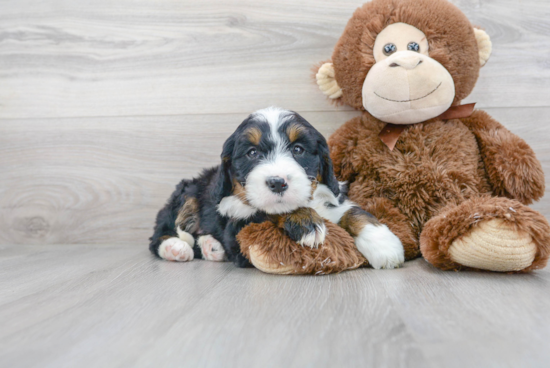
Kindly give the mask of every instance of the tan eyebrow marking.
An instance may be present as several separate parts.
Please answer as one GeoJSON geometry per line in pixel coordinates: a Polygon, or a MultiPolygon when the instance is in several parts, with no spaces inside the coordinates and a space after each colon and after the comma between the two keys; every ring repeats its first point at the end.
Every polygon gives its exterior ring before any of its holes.
{"type": "Polygon", "coordinates": [[[300,134],[304,131],[304,127],[296,124],[292,124],[287,128],[286,132],[289,139],[291,143],[297,140],[298,139],[300,134]]]}
{"type": "Polygon", "coordinates": [[[258,128],[254,127],[247,129],[246,133],[250,142],[255,145],[259,145],[262,135],[262,133],[258,128]]]}

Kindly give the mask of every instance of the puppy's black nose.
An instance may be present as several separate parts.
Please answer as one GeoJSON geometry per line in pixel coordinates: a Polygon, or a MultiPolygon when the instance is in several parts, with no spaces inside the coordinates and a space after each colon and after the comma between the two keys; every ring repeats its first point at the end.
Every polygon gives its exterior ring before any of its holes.
{"type": "Polygon", "coordinates": [[[266,180],[266,184],[271,191],[275,193],[281,193],[285,191],[288,187],[288,186],[284,179],[280,177],[270,177],[266,180]]]}

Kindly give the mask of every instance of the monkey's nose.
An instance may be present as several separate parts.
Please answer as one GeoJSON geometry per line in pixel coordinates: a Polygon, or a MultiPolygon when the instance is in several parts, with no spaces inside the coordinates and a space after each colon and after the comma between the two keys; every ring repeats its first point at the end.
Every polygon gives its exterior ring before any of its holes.
{"type": "Polygon", "coordinates": [[[271,191],[275,193],[282,193],[287,190],[288,186],[286,182],[283,178],[274,176],[275,177],[270,177],[266,179],[266,184],[271,191]]]}
{"type": "Polygon", "coordinates": [[[416,52],[415,54],[412,51],[410,55],[408,52],[404,55],[395,55],[388,67],[403,67],[404,69],[411,70],[415,68],[423,62],[416,52]]]}

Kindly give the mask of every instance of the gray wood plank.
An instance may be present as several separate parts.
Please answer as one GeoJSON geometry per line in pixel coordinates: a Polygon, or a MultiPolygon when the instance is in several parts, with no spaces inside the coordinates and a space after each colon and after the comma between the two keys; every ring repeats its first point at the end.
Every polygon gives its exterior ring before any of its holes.
{"type": "MultiPolygon", "coordinates": [[[[218,164],[222,144],[248,114],[229,115],[193,115],[170,117],[69,119],[0,121],[0,168],[3,174],[0,181],[0,243],[103,243],[107,237],[109,242],[143,243],[150,235],[155,216],[179,181],[196,175],[204,168],[218,164]]],[[[355,113],[310,114],[306,116],[320,128],[330,132],[355,113]]]]}
{"type": "MultiPolygon", "coordinates": [[[[186,115],[182,116],[0,120],[0,171],[0,243],[38,244],[51,243],[78,244],[105,243],[144,244],[151,233],[155,215],[162,206],[179,180],[197,175],[202,169],[218,164],[222,143],[248,114],[219,114],[213,115],[186,115]]],[[[534,149],[542,163],[548,179],[550,171],[550,147],[547,142],[550,135],[550,108],[509,108],[487,110],[514,132],[524,138],[534,149]]],[[[302,114],[327,136],[357,113],[348,111],[334,112],[307,112],[302,114]]],[[[550,216],[550,197],[548,188],[546,198],[533,206],[546,216],[550,216]]]]}
{"type": "Polygon", "coordinates": [[[492,273],[468,272],[444,272],[436,269],[420,258],[401,270],[389,273],[374,273],[384,286],[400,317],[406,321],[408,328],[422,348],[423,353],[435,367],[545,367],[548,361],[548,342],[550,338],[550,316],[547,312],[550,307],[550,299],[546,297],[550,289],[549,270],[523,275],[507,275],[492,273]]]}
{"type": "Polygon", "coordinates": [[[145,367],[160,363],[167,364],[181,357],[191,366],[202,367],[219,367],[227,364],[242,367],[317,367],[322,366],[371,367],[391,367],[428,366],[427,362],[414,338],[394,310],[383,289],[370,270],[365,269],[324,278],[304,276],[282,278],[241,269],[226,277],[191,313],[182,316],[160,340],[158,345],[138,360],[137,366],[145,367]],[[251,351],[250,346],[256,346],[258,351],[251,351]]]}
{"type": "MultiPolygon", "coordinates": [[[[235,269],[231,264],[196,261],[185,264],[170,263],[154,259],[140,248],[129,246],[108,247],[129,255],[125,261],[103,265],[93,257],[79,258],[78,254],[64,252],[65,247],[47,246],[48,251],[67,263],[79,259],[80,263],[97,267],[96,271],[83,274],[70,270],[74,277],[69,281],[58,282],[54,287],[44,287],[44,278],[36,279],[34,293],[0,306],[0,320],[2,324],[0,361],[9,366],[187,366],[191,367],[248,366],[327,366],[341,361],[345,366],[427,366],[419,348],[403,323],[395,313],[380,283],[369,269],[327,277],[281,277],[266,275],[252,269],[235,269]],[[40,305],[40,313],[36,313],[36,305],[40,305]]],[[[107,260],[111,255],[102,246],[88,249],[107,260]]],[[[24,272],[35,269],[35,265],[20,262],[16,265],[24,272]]],[[[39,247],[23,246],[17,250],[24,254],[31,253],[39,247]]],[[[47,261],[42,265],[53,274],[57,268],[47,261]]],[[[17,278],[9,278],[15,288],[17,278]]]]}
{"type": "Polygon", "coordinates": [[[404,268],[393,270],[362,269],[323,277],[266,275],[254,269],[236,269],[231,264],[200,261],[177,263],[156,260],[141,245],[91,245],[24,245],[3,247],[1,286],[11,290],[12,296],[8,303],[0,296],[0,362],[2,366],[33,367],[125,367],[129,366],[186,367],[250,366],[287,367],[369,366],[384,367],[545,367],[550,356],[546,345],[550,334],[549,297],[550,270],[541,270],[528,275],[513,275],[473,272],[443,272],[432,267],[421,259],[406,263],[404,268]],[[24,273],[37,274],[31,286],[21,287],[19,280],[24,273]],[[24,261],[40,252],[51,255],[41,264],[24,261]],[[59,266],[63,264],[78,264],[80,268],[59,266]]]}
{"type": "MultiPolygon", "coordinates": [[[[192,262],[185,265],[161,261],[153,257],[144,246],[98,246],[90,247],[76,245],[72,246],[47,246],[47,252],[65,263],[77,263],[80,268],[62,268],[47,258],[41,266],[21,260],[14,261],[12,270],[2,275],[14,294],[11,301],[0,305],[0,347],[0,361],[2,366],[22,367],[27,366],[50,367],[73,366],[100,366],[101,359],[120,356],[130,360],[152,344],[168,329],[181,313],[191,309],[226,275],[230,274],[235,268],[229,263],[192,262]],[[35,273],[37,269],[48,274],[35,277],[33,292],[29,293],[28,288],[19,289],[18,272],[35,273]],[[71,248],[83,250],[83,256],[75,252],[66,252],[71,248]],[[58,278],[59,272],[68,277],[58,278]]],[[[38,246],[18,246],[16,250],[27,257],[45,248],[38,246]]],[[[113,359],[108,366],[115,366],[113,359]]]]}
{"type": "MultiPolygon", "coordinates": [[[[126,116],[225,113],[247,113],[271,103],[300,111],[334,111],[311,80],[311,66],[330,57],[334,46],[352,12],[362,4],[363,0],[332,1],[328,0],[306,1],[226,0],[191,1],[168,0],[156,1],[134,0],[62,1],[11,0],[0,3],[0,118],[29,118],[91,116],[126,116]]],[[[474,23],[484,27],[493,38],[494,54],[482,72],[480,80],[470,100],[479,102],[481,107],[547,106],[550,93],[550,66],[547,61],[550,55],[550,2],[535,0],[454,0],[474,23]]]]}

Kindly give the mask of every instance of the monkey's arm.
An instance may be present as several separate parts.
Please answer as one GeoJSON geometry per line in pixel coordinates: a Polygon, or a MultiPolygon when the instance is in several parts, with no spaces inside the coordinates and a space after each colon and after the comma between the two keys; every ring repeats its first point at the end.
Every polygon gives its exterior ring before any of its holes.
{"type": "Polygon", "coordinates": [[[485,112],[477,110],[470,117],[461,120],[475,135],[490,183],[496,195],[515,199],[524,204],[528,204],[541,198],[544,194],[545,187],[543,170],[532,149],[524,140],[512,133],[485,112]]]}

